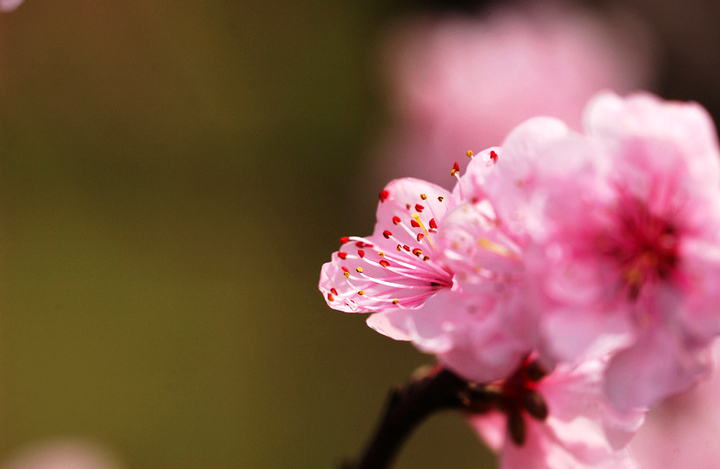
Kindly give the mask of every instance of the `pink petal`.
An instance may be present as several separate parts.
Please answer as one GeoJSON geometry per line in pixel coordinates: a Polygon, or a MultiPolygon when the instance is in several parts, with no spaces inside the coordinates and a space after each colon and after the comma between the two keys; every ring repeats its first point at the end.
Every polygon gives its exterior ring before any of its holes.
{"type": "Polygon", "coordinates": [[[436,235],[437,225],[445,214],[451,201],[451,194],[438,186],[419,180],[407,178],[390,182],[381,193],[377,214],[377,221],[373,235],[369,237],[347,237],[338,252],[332,254],[332,261],[322,266],[319,287],[330,307],[347,312],[372,312],[399,307],[417,308],[427,299],[443,288],[449,288],[452,284],[452,275],[431,259],[435,256],[433,239],[436,235]]]}
{"type": "Polygon", "coordinates": [[[708,358],[705,350],[687,350],[678,338],[663,330],[657,330],[649,333],[631,347],[617,354],[610,362],[606,375],[606,392],[611,402],[621,411],[651,406],[668,396],[688,388],[708,371],[708,358]]]}

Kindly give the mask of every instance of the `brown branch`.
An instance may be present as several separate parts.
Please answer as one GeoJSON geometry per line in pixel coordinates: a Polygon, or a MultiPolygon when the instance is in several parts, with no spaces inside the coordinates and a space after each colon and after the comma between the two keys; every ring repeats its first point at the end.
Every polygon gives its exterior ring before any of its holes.
{"type": "Polygon", "coordinates": [[[415,377],[403,387],[391,392],[381,422],[359,461],[348,461],[343,464],[342,469],[387,469],[395,458],[401,446],[416,426],[433,413],[440,410],[461,408],[465,406],[462,395],[468,388],[468,383],[450,371],[439,366],[420,376],[415,377]]]}

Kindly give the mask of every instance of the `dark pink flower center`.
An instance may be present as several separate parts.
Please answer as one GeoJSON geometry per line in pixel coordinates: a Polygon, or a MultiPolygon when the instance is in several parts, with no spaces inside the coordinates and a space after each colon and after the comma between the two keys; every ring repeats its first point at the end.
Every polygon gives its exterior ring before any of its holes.
{"type": "Polygon", "coordinates": [[[646,205],[636,200],[631,200],[618,209],[616,230],[603,236],[600,242],[602,252],[613,260],[618,266],[622,287],[630,301],[637,300],[644,286],[660,281],[671,280],[679,262],[678,236],[676,227],[666,219],[651,213],[646,205]]]}

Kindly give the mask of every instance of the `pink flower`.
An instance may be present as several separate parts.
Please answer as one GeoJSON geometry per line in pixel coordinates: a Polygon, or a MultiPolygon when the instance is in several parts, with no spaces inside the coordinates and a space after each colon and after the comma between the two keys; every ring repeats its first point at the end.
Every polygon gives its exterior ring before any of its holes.
{"type": "Polygon", "coordinates": [[[716,469],[720,460],[720,447],[717,443],[717,436],[720,432],[720,401],[717,396],[720,385],[720,340],[716,340],[712,349],[715,362],[713,372],[695,387],[683,393],[670,398],[657,408],[650,411],[644,424],[629,446],[633,454],[643,468],[683,469],[687,468],[698,469],[716,469]]]}
{"type": "Polygon", "coordinates": [[[58,440],[35,444],[25,449],[10,460],[4,462],[0,467],[4,469],[119,469],[120,466],[109,453],[91,442],[77,441],[66,441],[58,440]]]}
{"type": "Polygon", "coordinates": [[[376,226],[372,237],[343,237],[341,248],[322,269],[319,287],[330,307],[347,312],[372,312],[367,324],[379,332],[397,340],[412,341],[420,350],[437,355],[440,361],[467,379],[484,381],[496,379],[508,373],[533,346],[532,321],[524,320],[522,296],[514,294],[516,273],[521,267],[521,252],[510,236],[496,225],[492,207],[480,191],[474,188],[491,170],[498,156],[495,150],[489,149],[476,157],[452,194],[433,184],[414,179],[402,179],[391,182],[381,193],[376,226]]]}
{"type": "Polygon", "coordinates": [[[603,396],[602,381],[605,362],[600,359],[590,359],[576,366],[560,365],[547,375],[534,361],[527,360],[520,369],[506,379],[479,388],[473,397],[477,413],[469,415],[470,422],[490,447],[498,453],[500,469],[622,469],[638,467],[624,447],[643,422],[643,413],[638,411],[621,414],[610,405],[603,396]]]}
{"type": "Polygon", "coordinates": [[[431,178],[440,173],[469,149],[480,149],[498,145],[515,126],[533,116],[551,116],[561,119],[574,129],[580,129],[582,110],[586,102],[598,91],[609,89],[625,92],[650,86],[655,56],[651,35],[641,23],[627,15],[618,14],[611,18],[560,2],[524,2],[521,7],[500,7],[478,17],[466,16],[402,18],[400,23],[392,25],[384,62],[389,84],[390,105],[398,123],[379,152],[382,158],[380,178],[402,175],[431,178]]]}
{"type": "Polygon", "coordinates": [[[0,11],[7,12],[13,11],[17,8],[22,4],[24,0],[0,0],[0,11]]]}
{"type": "Polygon", "coordinates": [[[720,226],[720,157],[712,120],[699,105],[663,102],[654,96],[640,94],[624,99],[605,93],[592,100],[585,113],[585,135],[574,134],[558,122],[547,119],[532,120],[516,129],[503,144],[503,159],[485,184],[500,218],[521,228],[532,241],[525,252],[528,282],[537,287],[536,306],[542,313],[540,322],[547,352],[561,360],[573,360],[586,350],[589,345],[613,336],[625,344],[610,362],[607,372],[607,391],[611,401],[622,409],[650,405],[689,386],[706,369],[703,350],[720,331],[720,226]]]}

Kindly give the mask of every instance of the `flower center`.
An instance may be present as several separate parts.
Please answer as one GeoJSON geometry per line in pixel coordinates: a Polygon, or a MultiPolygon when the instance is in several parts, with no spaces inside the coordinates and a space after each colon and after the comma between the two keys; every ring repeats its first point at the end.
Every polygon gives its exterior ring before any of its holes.
{"type": "Polygon", "coordinates": [[[671,279],[676,269],[679,259],[677,234],[674,225],[667,220],[649,212],[646,205],[638,201],[624,204],[618,211],[619,216],[616,232],[607,235],[601,242],[603,252],[617,263],[623,288],[628,299],[632,302],[637,300],[645,286],[657,282],[671,279]]]}

